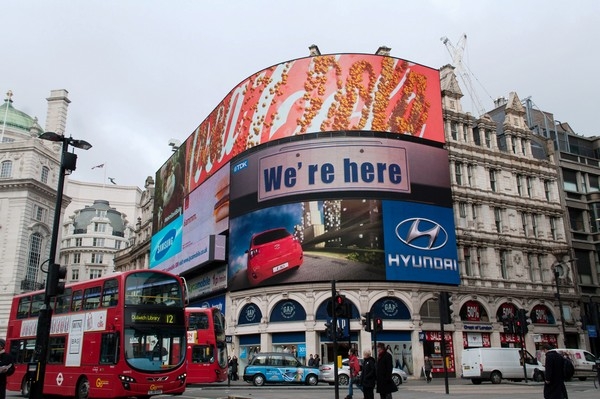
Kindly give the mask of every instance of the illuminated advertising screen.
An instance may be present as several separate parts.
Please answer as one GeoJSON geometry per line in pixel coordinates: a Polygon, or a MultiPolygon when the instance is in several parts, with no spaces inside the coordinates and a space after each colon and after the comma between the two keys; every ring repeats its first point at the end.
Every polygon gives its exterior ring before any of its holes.
{"type": "Polygon", "coordinates": [[[183,209],[182,205],[185,194],[185,175],[184,171],[185,165],[185,145],[182,145],[160,169],[156,172],[153,220],[153,232],[155,233],[159,231],[174,220],[183,214],[183,209]]]}
{"type": "Polygon", "coordinates": [[[318,132],[352,130],[358,131],[365,130],[407,135],[444,143],[439,71],[400,59],[384,56],[365,54],[338,54],[303,58],[284,62],[255,73],[235,87],[186,140],[186,191],[191,192],[209,176],[228,162],[233,157],[252,147],[282,138],[318,132]]]}
{"type": "Polygon", "coordinates": [[[183,215],[182,214],[159,232],[153,235],[151,241],[150,268],[154,268],[161,264],[170,260],[181,252],[182,244],[182,233],[183,215]]]}
{"type": "Polygon", "coordinates": [[[459,284],[459,278],[447,152],[439,144],[415,138],[400,139],[365,131],[365,135],[297,139],[274,142],[242,154],[231,161],[231,177],[230,196],[231,206],[228,286],[230,290],[246,289],[253,286],[335,280],[372,281],[407,281],[448,284],[459,284]],[[434,242],[431,247],[423,242],[427,237],[434,242]]]}

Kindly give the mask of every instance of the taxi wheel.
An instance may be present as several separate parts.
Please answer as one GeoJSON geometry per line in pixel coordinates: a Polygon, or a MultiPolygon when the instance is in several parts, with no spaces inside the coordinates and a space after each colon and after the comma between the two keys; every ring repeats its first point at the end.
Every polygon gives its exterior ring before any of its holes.
{"type": "Polygon", "coordinates": [[[88,379],[85,377],[81,377],[77,384],[75,395],[75,399],[88,399],[89,397],[90,385],[88,379]]]}
{"type": "Polygon", "coordinates": [[[256,374],[253,378],[253,384],[256,386],[263,386],[265,383],[265,379],[263,375],[261,374],[256,374]]]}

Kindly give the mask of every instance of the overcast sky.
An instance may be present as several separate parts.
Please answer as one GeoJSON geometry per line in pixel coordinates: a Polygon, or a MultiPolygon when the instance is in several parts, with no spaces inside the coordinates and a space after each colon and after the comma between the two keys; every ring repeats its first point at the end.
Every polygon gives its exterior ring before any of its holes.
{"type": "Polygon", "coordinates": [[[44,128],[47,108],[46,99],[52,89],[67,89],[71,102],[68,113],[67,134],[90,142],[94,147],[88,151],[78,150],[78,167],[71,177],[76,180],[102,183],[104,177],[113,177],[118,184],[143,187],[146,177],[155,173],[171,154],[168,142],[172,137],[183,142],[233,87],[255,72],[287,60],[308,56],[308,45],[317,44],[322,54],[337,53],[374,53],[382,44],[392,48],[391,55],[435,68],[451,63],[452,58],[440,38],[445,36],[456,46],[463,34],[468,35],[464,60],[471,72],[477,94],[486,109],[493,109],[493,99],[515,91],[522,100],[530,96],[536,107],[554,113],[556,119],[568,123],[579,133],[586,136],[600,135],[600,130],[595,123],[600,107],[600,20],[600,2],[596,0],[567,2],[554,0],[536,1],[365,0],[275,1],[90,0],[78,1],[38,0],[4,0],[0,6],[3,33],[0,96],[12,89],[14,107],[36,117],[44,128]],[[106,169],[91,169],[97,164],[106,164],[106,169]]]}

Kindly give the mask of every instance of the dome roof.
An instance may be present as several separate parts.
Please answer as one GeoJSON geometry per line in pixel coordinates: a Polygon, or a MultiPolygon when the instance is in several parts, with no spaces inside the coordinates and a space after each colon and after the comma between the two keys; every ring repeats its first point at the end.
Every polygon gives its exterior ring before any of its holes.
{"type": "Polygon", "coordinates": [[[33,134],[36,135],[43,133],[43,130],[38,123],[37,118],[33,118],[25,113],[17,109],[12,106],[12,92],[8,91],[7,96],[2,105],[0,105],[0,126],[6,126],[6,127],[25,132],[29,135],[33,134]]]}
{"type": "Polygon", "coordinates": [[[108,219],[113,231],[113,235],[117,235],[122,236],[125,230],[125,225],[123,215],[112,207],[111,209],[109,202],[105,200],[95,200],[92,206],[87,206],[83,209],[79,210],[73,219],[73,223],[75,231],[85,231],[92,222],[93,219],[98,217],[98,211],[105,211],[106,213],[104,217],[108,219]]]}

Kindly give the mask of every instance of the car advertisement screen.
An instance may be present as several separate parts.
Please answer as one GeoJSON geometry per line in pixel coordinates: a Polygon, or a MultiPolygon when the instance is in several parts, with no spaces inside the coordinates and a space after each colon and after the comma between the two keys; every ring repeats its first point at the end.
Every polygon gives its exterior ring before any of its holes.
{"type": "Polygon", "coordinates": [[[448,284],[458,284],[457,256],[447,151],[438,144],[415,138],[390,138],[384,133],[365,132],[365,138],[361,135],[287,140],[259,147],[232,160],[230,195],[231,206],[228,287],[233,290],[262,285],[334,280],[375,281],[407,281],[448,284]]]}
{"type": "Polygon", "coordinates": [[[230,236],[228,286],[232,291],[258,286],[319,281],[408,281],[447,284],[459,284],[459,275],[452,209],[411,202],[367,199],[333,199],[331,200],[299,202],[261,209],[232,219],[230,225],[230,236]]]}

